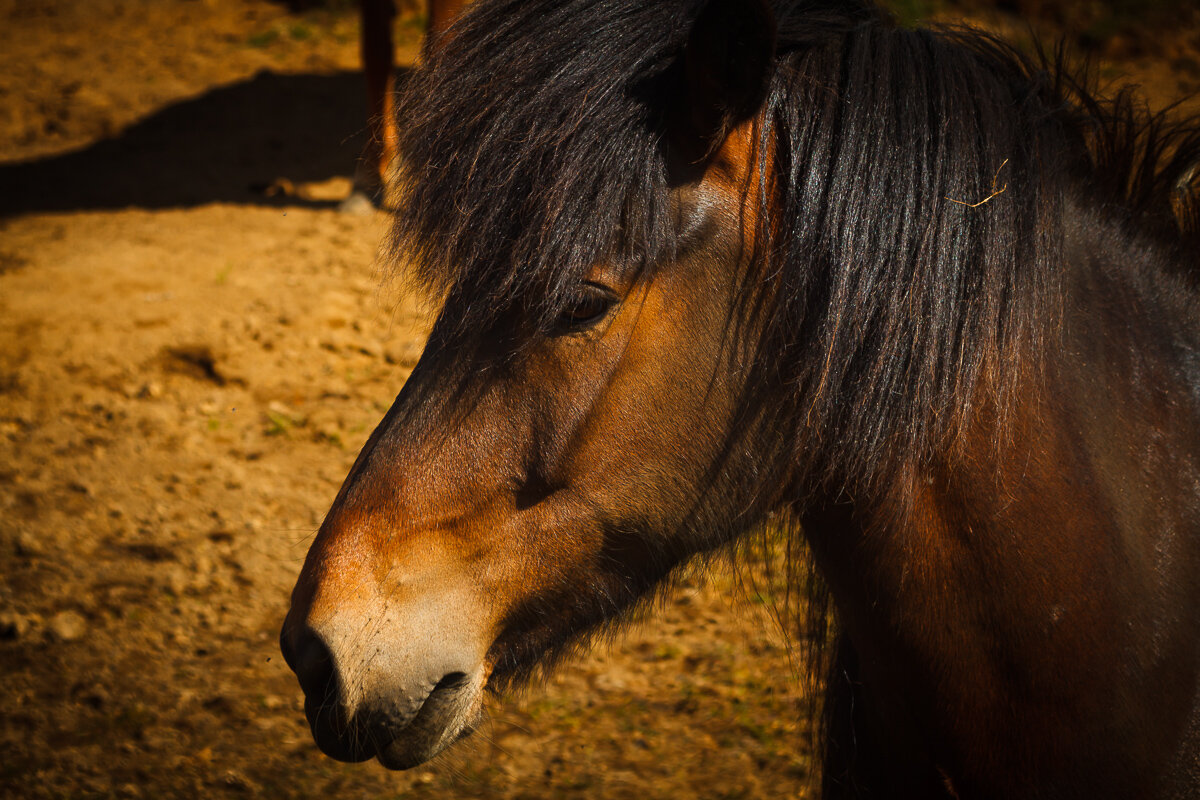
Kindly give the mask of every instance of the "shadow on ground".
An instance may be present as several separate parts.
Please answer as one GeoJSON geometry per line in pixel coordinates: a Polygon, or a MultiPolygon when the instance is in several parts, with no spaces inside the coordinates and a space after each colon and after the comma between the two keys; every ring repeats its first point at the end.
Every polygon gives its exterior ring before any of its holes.
{"type": "MultiPolygon", "coordinates": [[[[347,72],[331,75],[285,75],[263,72],[250,79],[171,105],[112,137],[76,151],[52,157],[0,165],[0,215],[100,209],[189,207],[215,202],[273,205],[306,203],[278,187],[351,176],[366,142],[365,101],[361,72],[347,72]]],[[[331,205],[333,201],[310,200],[309,206],[331,205]]]]}

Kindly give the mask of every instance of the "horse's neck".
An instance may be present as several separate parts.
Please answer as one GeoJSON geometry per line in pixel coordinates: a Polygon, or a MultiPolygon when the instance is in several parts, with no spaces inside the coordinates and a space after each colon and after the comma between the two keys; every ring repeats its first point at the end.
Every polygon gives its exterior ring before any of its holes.
{"type": "Polygon", "coordinates": [[[1134,240],[1110,223],[1081,209],[1071,212],[1074,223],[1065,230],[1064,253],[1070,267],[1067,271],[1060,348],[1050,354],[1058,359],[1060,382],[1107,384],[1109,398],[1093,398],[1117,407],[1129,405],[1124,414],[1152,415],[1162,401],[1188,404],[1175,410],[1189,417],[1194,416],[1200,384],[1200,307],[1195,287],[1200,276],[1200,264],[1190,265],[1172,262],[1157,244],[1144,240],[1134,240]]]}
{"type": "MultiPolygon", "coordinates": [[[[1152,475],[1146,456],[1147,441],[1170,436],[1171,461],[1184,470],[1200,453],[1200,304],[1191,280],[1169,264],[1152,243],[1132,241],[1115,226],[1079,207],[1066,216],[1075,221],[1065,235],[1061,302],[1045,323],[1044,335],[1029,338],[1046,344],[1040,358],[1012,358],[1023,370],[1002,411],[986,400],[977,406],[954,454],[931,459],[885,481],[894,491],[870,504],[848,505],[855,524],[867,531],[892,531],[883,540],[905,539],[907,530],[924,530],[934,509],[963,502],[976,510],[970,523],[985,530],[1006,526],[1009,507],[1025,492],[1027,507],[1056,504],[1054,489],[1067,479],[1097,481],[1096,471],[1152,475]]],[[[842,506],[832,500],[824,505],[821,517],[842,506]]],[[[1115,493],[1128,494],[1128,485],[1115,493]]]]}
{"type": "MultiPolygon", "coordinates": [[[[1103,240],[1069,236],[1070,276],[1058,345],[1006,415],[978,413],[966,434],[963,454],[933,460],[897,478],[890,502],[832,501],[814,506],[802,520],[816,560],[833,594],[843,629],[859,653],[864,680],[897,705],[883,713],[927,733],[1017,716],[1039,714],[1037,694],[1064,705],[1123,692],[1113,675],[1141,674],[1145,664],[1131,662],[1151,649],[1128,638],[1131,630],[1170,613],[1155,585],[1194,585],[1183,573],[1200,565],[1200,427],[1197,423],[1194,365],[1188,363],[1188,323],[1173,318],[1186,303],[1155,288],[1143,273],[1130,277],[1114,259],[1136,257],[1138,251],[1105,250],[1103,240]]],[[[1048,738],[1063,722],[1052,714],[1038,721],[1048,738]]],[[[990,754],[958,754],[986,764],[990,754]]],[[[1031,737],[1028,758],[1039,758],[1031,737]]]]}

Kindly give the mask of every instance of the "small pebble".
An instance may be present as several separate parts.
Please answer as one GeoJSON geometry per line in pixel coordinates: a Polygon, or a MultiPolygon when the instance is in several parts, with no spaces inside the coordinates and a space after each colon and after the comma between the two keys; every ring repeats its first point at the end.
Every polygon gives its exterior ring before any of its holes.
{"type": "Polygon", "coordinates": [[[62,611],[51,617],[47,624],[47,630],[52,637],[58,641],[67,642],[75,641],[83,638],[87,630],[87,621],[83,616],[73,611],[62,611]]]}
{"type": "Polygon", "coordinates": [[[27,531],[22,531],[15,536],[14,544],[17,555],[28,558],[40,556],[44,554],[44,549],[41,542],[35,537],[27,531]]]}

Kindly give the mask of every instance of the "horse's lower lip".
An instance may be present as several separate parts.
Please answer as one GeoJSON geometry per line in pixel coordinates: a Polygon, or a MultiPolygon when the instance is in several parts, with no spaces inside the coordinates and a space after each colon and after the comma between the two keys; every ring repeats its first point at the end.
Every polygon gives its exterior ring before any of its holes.
{"type": "Polygon", "coordinates": [[[418,766],[434,756],[436,752],[426,754],[414,752],[397,741],[393,741],[379,748],[375,756],[381,765],[390,770],[406,770],[418,766]]]}
{"type": "Polygon", "coordinates": [[[414,742],[402,732],[399,737],[381,745],[377,743],[376,758],[381,765],[390,770],[407,770],[426,762],[438,755],[448,747],[473,733],[475,729],[475,724],[466,724],[459,730],[448,736],[444,734],[434,737],[434,741],[414,742]]]}

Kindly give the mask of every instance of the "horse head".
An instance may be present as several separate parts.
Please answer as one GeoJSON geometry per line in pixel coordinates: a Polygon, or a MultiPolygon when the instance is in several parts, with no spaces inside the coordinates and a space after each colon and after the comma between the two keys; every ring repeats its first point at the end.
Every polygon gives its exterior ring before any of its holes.
{"type": "MultiPolygon", "coordinates": [[[[738,286],[755,255],[763,200],[758,116],[772,68],[773,19],[765,4],[711,0],[689,22],[684,47],[656,72],[658,82],[639,103],[653,106],[644,134],[656,143],[634,172],[660,171],[671,245],[649,255],[638,241],[555,276],[535,299],[485,285],[503,265],[473,283],[470,274],[445,281],[445,301],[424,352],[394,405],[363,449],[310,548],[281,635],[282,650],[306,693],[306,713],[318,745],[335,759],[378,759],[386,766],[402,769],[423,762],[475,728],[481,717],[486,690],[523,679],[536,667],[649,596],[689,555],[718,546],[753,521],[734,470],[731,435],[745,378],[740,374],[738,286]],[[501,310],[479,321],[478,306],[491,303],[501,310]]],[[[451,60],[470,37],[468,28],[446,47],[451,60]]]]}

